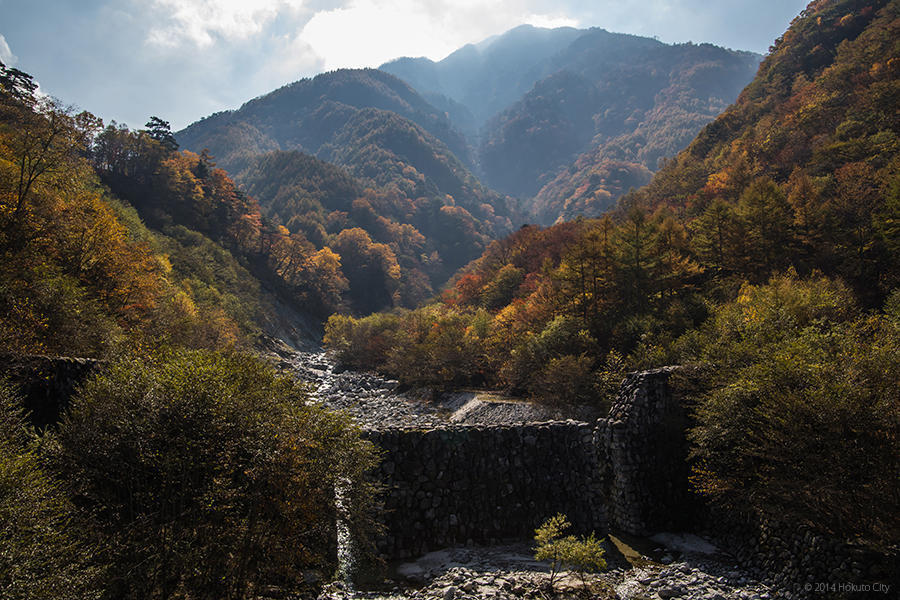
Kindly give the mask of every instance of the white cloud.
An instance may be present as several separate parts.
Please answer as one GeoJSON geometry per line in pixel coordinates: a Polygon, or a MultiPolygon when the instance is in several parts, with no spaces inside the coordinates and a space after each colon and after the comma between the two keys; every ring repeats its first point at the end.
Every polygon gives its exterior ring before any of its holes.
{"type": "Polygon", "coordinates": [[[255,0],[251,2],[246,0],[153,0],[152,7],[167,17],[165,23],[151,29],[148,33],[148,41],[159,46],[177,46],[185,42],[191,43],[201,48],[209,47],[219,38],[229,41],[239,41],[251,38],[262,33],[267,25],[280,15],[300,12],[303,8],[303,0],[255,0]]]}
{"type": "Polygon", "coordinates": [[[548,28],[571,27],[580,27],[580,20],[560,15],[533,14],[525,17],[522,22],[537,27],[548,28]]]}
{"type": "Polygon", "coordinates": [[[427,4],[409,0],[391,0],[387,2],[378,2],[371,0],[359,0],[347,6],[317,13],[306,25],[299,36],[316,54],[325,57],[325,67],[329,69],[352,66],[376,66],[393,57],[408,54],[414,47],[419,53],[431,56],[451,51],[455,44],[444,35],[436,35],[435,29],[441,25],[432,21],[427,4]]]}
{"type": "Polygon", "coordinates": [[[4,36],[0,33],[0,61],[1,61],[8,66],[13,66],[17,63],[18,59],[12,52],[4,36]]]}
{"type": "Polygon", "coordinates": [[[540,9],[550,3],[532,0],[513,0],[488,2],[484,0],[351,0],[340,7],[316,12],[298,36],[319,56],[325,57],[325,68],[376,66],[400,56],[424,56],[438,60],[465,44],[475,42],[524,23],[545,27],[573,26],[580,24],[577,19],[565,16],[553,9],[547,14],[540,9]]]}
{"type": "Polygon", "coordinates": [[[263,63],[258,65],[259,70],[254,77],[270,88],[298,79],[322,72],[325,68],[324,59],[317,55],[308,42],[300,37],[283,36],[274,40],[274,48],[271,54],[263,63]]]}
{"type": "Polygon", "coordinates": [[[806,5],[807,0],[495,0],[82,0],[73,3],[56,0],[0,0],[0,59],[34,74],[52,95],[77,104],[101,116],[139,125],[156,113],[178,128],[213,111],[239,106],[244,101],[295,80],[337,67],[375,66],[399,56],[426,56],[438,60],[467,43],[475,43],[525,23],[547,27],[573,25],[646,35],[659,35],[663,41],[710,41],[738,48],[764,50],[784,29],[791,18],[806,5]]]}

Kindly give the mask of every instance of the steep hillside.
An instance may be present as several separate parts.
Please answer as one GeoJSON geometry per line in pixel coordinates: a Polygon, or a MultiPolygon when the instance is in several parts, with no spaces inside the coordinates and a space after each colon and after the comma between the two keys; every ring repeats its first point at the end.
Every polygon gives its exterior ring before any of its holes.
{"type": "Polygon", "coordinates": [[[208,148],[250,193],[259,197],[265,213],[317,248],[335,248],[341,238],[345,253],[337,252],[346,271],[353,262],[370,265],[350,278],[350,306],[354,311],[369,312],[396,305],[413,306],[433,293],[454,271],[480,254],[490,240],[508,233],[520,219],[515,202],[483,187],[464,165],[469,150],[461,135],[452,128],[448,119],[397,78],[376,70],[343,70],[296,83],[249,102],[236,111],[214,115],[177,134],[179,141],[194,149],[208,148]],[[372,255],[369,247],[372,243],[385,245],[372,255]],[[375,271],[384,275],[376,284],[370,279],[375,271]],[[365,285],[378,292],[364,298],[365,285]]]}
{"type": "Polygon", "coordinates": [[[895,171],[900,121],[897,102],[900,97],[900,27],[897,2],[884,0],[813,1],[776,43],[760,67],[758,75],[727,110],[704,129],[693,143],[670,162],[638,197],[652,204],[668,203],[697,213],[715,197],[735,201],[749,180],[764,174],[784,185],[794,174],[814,179],[816,193],[834,193],[840,169],[849,167],[869,171],[867,179],[893,164],[895,171]]]}
{"type": "MultiPolygon", "coordinates": [[[[373,186],[393,186],[410,199],[425,197],[437,198],[465,208],[480,219],[493,219],[494,211],[505,217],[510,215],[512,204],[498,194],[484,188],[452,152],[435,138],[399,115],[374,109],[363,109],[354,114],[336,134],[330,143],[320,149],[321,158],[343,166],[373,186]]],[[[490,228],[497,226],[496,234],[509,232],[510,223],[503,220],[486,224],[490,228]]]]}
{"type": "Polygon", "coordinates": [[[274,323],[273,299],[259,279],[269,270],[255,266],[225,232],[245,221],[260,224],[253,203],[238,195],[222,172],[209,170],[195,177],[190,168],[199,166],[199,157],[179,154],[147,132],[132,132],[114,127],[102,128],[102,122],[87,112],[75,114],[45,97],[37,96],[30,76],[0,64],[0,233],[0,347],[4,352],[104,357],[123,349],[151,348],[161,345],[213,348],[251,345],[258,333],[274,323]],[[123,196],[150,200],[141,206],[143,216],[153,218],[156,228],[149,228],[135,209],[123,196]],[[121,195],[113,195],[102,181],[113,183],[121,195]]]}
{"type": "Polygon", "coordinates": [[[519,101],[486,124],[479,153],[486,183],[501,191],[523,197],[538,195],[534,212],[542,223],[552,222],[556,217],[573,218],[577,213],[566,205],[583,206],[586,216],[597,216],[612,205],[604,187],[582,188],[580,181],[590,178],[591,170],[602,169],[605,161],[625,161],[654,171],[660,158],[673,155],[691,141],[702,126],[723,110],[755,73],[757,55],[732,51],[706,44],[665,45],[655,41],[591,30],[575,41],[569,49],[556,58],[562,69],[541,81],[519,101]],[[569,195],[560,191],[569,188],[569,195]]]}
{"type": "Polygon", "coordinates": [[[545,185],[532,201],[528,211],[534,221],[544,224],[555,223],[574,219],[580,216],[595,217],[614,206],[618,198],[630,191],[644,186],[651,181],[652,171],[642,164],[605,157],[606,148],[601,147],[581,155],[567,168],[545,185]]]}
{"type": "Polygon", "coordinates": [[[661,158],[673,156],[690,142],[700,129],[727,106],[754,75],[760,56],[728,50],[707,44],[666,45],[654,39],[608,32],[602,29],[545,29],[523,26],[475,45],[467,45],[438,63],[424,58],[401,58],[379,68],[403,78],[449,115],[477,143],[478,174],[489,187],[524,199],[537,195],[528,218],[546,224],[580,215],[595,216],[610,208],[627,189],[620,184],[639,185],[647,182],[647,170],[655,171],[661,158]],[[630,175],[607,181],[606,173],[627,170],[630,175]]]}
{"type": "Polygon", "coordinates": [[[330,143],[347,121],[361,109],[373,108],[394,113],[412,121],[441,141],[463,162],[470,162],[467,144],[461,134],[454,130],[445,114],[432,107],[404,82],[386,73],[371,69],[358,70],[340,70],[301,80],[249,101],[236,110],[217,113],[193,124],[176,134],[179,143],[186,148],[198,152],[207,147],[222,167],[234,174],[242,170],[253,155],[279,149],[296,149],[317,155],[322,146],[330,143]]]}
{"type": "Polygon", "coordinates": [[[766,184],[780,194],[766,201],[757,211],[759,236],[745,242],[780,252],[779,234],[798,236],[803,243],[793,260],[801,265],[813,265],[851,280],[873,301],[898,284],[896,268],[891,276],[879,268],[889,261],[896,263],[900,232],[900,179],[900,113],[897,106],[900,90],[900,4],[897,0],[812,2],[774,46],[756,77],[731,107],[702,131],[695,141],[664,168],[647,187],[629,199],[629,204],[651,207],[671,206],[689,218],[720,222],[730,232],[725,245],[738,243],[737,215],[755,211],[747,191],[766,184]]]}
{"type": "MultiPolygon", "coordinates": [[[[336,252],[342,272],[349,279],[349,307],[362,314],[394,306],[413,307],[432,296],[436,288],[461,266],[478,256],[496,232],[509,228],[508,219],[494,216],[489,204],[471,207],[477,218],[465,208],[429,192],[429,180],[407,165],[398,162],[396,156],[385,157],[383,148],[368,144],[358,151],[372,162],[373,176],[379,176],[381,164],[398,165],[398,174],[407,185],[376,187],[371,180],[358,178],[345,169],[296,151],[270,153],[256,157],[240,178],[244,189],[258,199],[264,214],[285,226],[290,235],[307,240],[317,248],[336,252]]],[[[378,136],[391,134],[374,128],[368,135],[378,136]]]]}

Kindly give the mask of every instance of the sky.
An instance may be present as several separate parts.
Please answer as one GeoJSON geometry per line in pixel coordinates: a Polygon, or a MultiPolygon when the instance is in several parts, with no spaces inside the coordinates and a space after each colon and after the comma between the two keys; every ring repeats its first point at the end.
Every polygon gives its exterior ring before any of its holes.
{"type": "Polygon", "coordinates": [[[174,131],[216,111],[235,108],[250,99],[302,78],[343,67],[374,67],[399,56],[425,56],[437,61],[466,43],[473,43],[525,23],[545,27],[601,27],[610,31],[656,37],[665,42],[709,42],[726,47],[763,53],[807,4],[805,0],[0,0],[0,61],[34,75],[43,92],[102,118],[140,128],[153,114],[171,122],[174,131]]]}

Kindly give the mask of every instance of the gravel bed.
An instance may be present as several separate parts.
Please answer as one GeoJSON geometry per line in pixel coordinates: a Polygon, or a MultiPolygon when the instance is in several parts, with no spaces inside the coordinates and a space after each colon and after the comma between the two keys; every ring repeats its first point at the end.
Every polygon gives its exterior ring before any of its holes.
{"type": "Polygon", "coordinates": [[[706,600],[765,600],[788,597],[776,593],[768,586],[736,568],[724,557],[687,553],[681,554],[678,561],[667,565],[650,561],[639,567],[617,565],[605,572],[588,575],[584,582],[574,573],[559,574],[551,592],[547,564],[534,561],[526,545],[486,548],[456,548],[428,554],[413,563],[407,563],[397,568],[398,579],[402,584],[387,592],[356,591],[341,583],[330,584],[319,596],[319,600],[472,600],[484,598],[533,600],[554,598],[563,599],[588,597],[599,600],[654,600],[659,599],[706,600]]]}
{"type": "Polygon", "coordinates": [[[280,367],[313,384],[315,390],[311,395],[312,399],[329,407],[349,412],[363,428],[409,427],[432,428],[446,424],[495,425],[562,420],[577,417],[587,420],[595,416],[587,408],[564,411],[517,400],[501,400],[489,395],[483,397],[479,392],[459,392],[435,395],[428,390],[420,390],[413,392],[398,392],[398,381],[385,378],[373,373],[337,369],[329,355],[323,352],[297,352],[280,356],[280,367]]]}

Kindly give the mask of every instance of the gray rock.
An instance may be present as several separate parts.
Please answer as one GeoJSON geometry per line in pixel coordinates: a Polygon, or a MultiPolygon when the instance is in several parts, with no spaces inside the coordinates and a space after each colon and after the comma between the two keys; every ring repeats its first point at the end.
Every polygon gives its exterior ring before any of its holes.
{"type": "Polygon", "coordinates": [[[667,586],[659,589],[657,592],[658,597],[663,600],[667,600],[671,598],[677,598],[683,595],[684,591],[682,588],[673,586],[667,586]]]}

